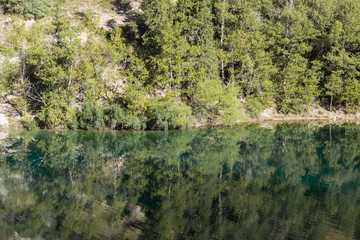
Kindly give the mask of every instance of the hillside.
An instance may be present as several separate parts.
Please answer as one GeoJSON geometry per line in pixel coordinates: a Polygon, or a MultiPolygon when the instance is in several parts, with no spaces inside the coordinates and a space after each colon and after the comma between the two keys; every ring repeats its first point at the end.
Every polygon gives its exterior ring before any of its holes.
{"type": "Polygon", "coordinates": [[[315,0],[311,1],[291,0],[177,0],[143,1],[121,0],[27,0],[0,0],[2,11],[0,15],[0,102],[1,126],[17,123],[28,129],[42,128],[99,129],[173,129],[209,125],[227,125],[255,119],[268,120],[327,118],[357,119],[360,105],[360,34],[360,0],[315,0]]]}

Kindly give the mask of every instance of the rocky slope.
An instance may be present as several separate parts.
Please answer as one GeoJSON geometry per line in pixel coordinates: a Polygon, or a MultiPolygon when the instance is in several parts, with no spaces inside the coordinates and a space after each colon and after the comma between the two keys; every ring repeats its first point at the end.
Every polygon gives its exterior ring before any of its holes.
{"type": "Polygon", "coordinates": [[[9,104],[5,103],[0,103],[0,129],[6,129],[13,128],[17,128],[16,125],[16,121],[20,120],[20,116],[16,110],[9,104]]]}

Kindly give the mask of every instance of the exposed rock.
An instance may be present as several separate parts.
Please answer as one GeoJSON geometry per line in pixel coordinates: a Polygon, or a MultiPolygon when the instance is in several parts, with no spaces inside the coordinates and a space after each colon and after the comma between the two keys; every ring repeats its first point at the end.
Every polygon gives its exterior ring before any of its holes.
{"type": "Polygon", "coordinates": [[[225,112],[222,110],[218,110],[218,114],[221,115],[225,115],[225,112]]]}
{"type": "Polygon", "coordinates": [[[1,113],[0,114],[0,129],[3,128],[9,128],[9,121],[5,114],[1,113]]]}
{"type": "Polygon", "coordinates": [[[134,221],[142,222],[145,221],[145,215],[142,211],[141,206],[137,205],[133,208],[133,209],[131,213],[131,214],[130,218],[134,221]]]}
{"type": "Polygon", "coordinates": [[[99,26],[107,30],[111,30],[113,28],[118,25],[123,26],[125,25],[126,19],[124,15],[119,15],[115,13],[104,13],[100,15],[99,20],[99,26]]]}
{"type": "Polygon", "coordinates": [[[4,198],[8,195],[8,191],[5,186],[4,181],[4,180],[1,176],[0,179],[0,195],[4,198]]]}
{"type": "Polygon", "coordinates": [[[0,129],[7,129],[10,127],[11,123],[11,121],[16,121],[20,119],[21,118],[17,111],[9,104],[2,103],[4,104],[0,104],[0,129]]]}
{"type": "Polygon", "coordinates": [[[0,132],[0,143],[9,137],[9,133],[7,132],[0,132]]]}
{"type": "Polygon", "coordinates": [[[32,240],[29,238],[24,238],[20,237],[18,233],[16,232],[15,231],[13,237],[10,237],[9,240],[32,240]]]}
{"type": "Polygon", "coordinates": [[[260,119],[264,119],[264,120],[268,119],[272,119],[274,115],[274,108],[272,107],[268,108],[266,108],[260,115],[260,119]]]}
{"type": "Polygon", "coordinates": [[[17,56],[10,58],[9,61],[10,64],[18,64],[20,62],[20,58],[17,56]]]}
{"type": "Polygon", "coordinates": [[[165,92],[160,90],[161,89],[155,89],[154,93],[155,95],[156,96],[161,97],[165,97],[166,96],[165,92]]]}
{"type": "Polygon", "coordinates": [[[33,18],[32,20],[27,20],[23,22],[25,22],[25,26],[28,30],[29,29],[35,24],[35,20],[33,18]]]}
{"type": "Polygon", "coordinates": [[[88,35],[85,31],[83,32],[79,35],[79,37],[81,40],[81,44],[85,44],[87,42],[88,38],[88,35]]]}

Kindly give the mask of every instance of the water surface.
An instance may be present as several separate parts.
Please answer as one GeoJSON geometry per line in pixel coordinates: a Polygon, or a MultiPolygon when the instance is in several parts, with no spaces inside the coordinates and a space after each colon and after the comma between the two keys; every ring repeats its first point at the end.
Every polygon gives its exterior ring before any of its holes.
{"type": "Polygon", "coordinates": [[[221,128],[183,132],[36,132],[0,133],[0,239],[17,239],[21,238],[38,239],[360,239],[360,127],[354,124],[338,125],[320,125],[316,123],[293,123],[266,126],[250,125],[231,128],[221,128]]]}

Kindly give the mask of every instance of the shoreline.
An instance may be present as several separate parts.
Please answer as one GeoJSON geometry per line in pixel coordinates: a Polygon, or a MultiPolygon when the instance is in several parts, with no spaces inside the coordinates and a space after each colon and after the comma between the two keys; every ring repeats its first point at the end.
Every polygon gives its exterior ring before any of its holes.
{"type": "Polygon", "coordinates": [[[339,124],[347,122],[357,123],[360,124],[360,119],[356,118],[338,119],[334,120],[326,117],[319,118],[313,117],[283,117],[285,118],[280,118],[264,119],[254,118],[243,121],[239,121],[231,124],[199,124],[195,126],[188,128],[189,129],[202,129],[212,127],[226,127],[237,126],[247,124],[277,124],[293,122],[326,122],[335,124],[339,124]]]}
{"type": "MultiPolygon", "coordinates": [[[[263,110],[258,117],[253,118],[247,117],[241,120],[233,121],[229,123],[219,122],[211,122],[206,119],[199,119],[195,122],[189,124],[185,129],[189,130],[216,127],[236,126],[246,124],[256,124],[279,123],[294,122],[301,121],[299,122],[314,121],[326,121],[330,123],[338,123],[351,122],[360,124],[360,113],[354,114],[348,114],[341,110],[331,112],[319,107],[311,109],[309,112],[300,114],[284,114],[276,112],[274,108],[272,107],[263,110]]],[[[14,131],[18,130],[22,131],[29,130],[20,124],[21,118],[18,114],[15,114],[13,109],[8,105],[6,109],[4,106],[0,112],[0,131],[14,131]]],[[[48,130],[65,131],[68,129],[63,126],[52,128],[38,128],[41,130],[48,130]]],[[[130,129],[115,130],[118,131],[134,131],[130,129]]],[[[105,131],[115,131],[106,128],[105,131]]],[[[8,104],[2,104],[3,106],[8,104]]],[[[163,129],[158,131],[164,131],[163,129]]],[[[86,131],[79,129],[77,130],[86,131]]]]}
{"type": "MultiPolygon", "coordinates": [[[[197,124],[184,129],[182,130],[193,130],[210,128],[217,127],[234,127],[242,125],[261,124],[278,124],[296,122],[327,122],[330,124],[336,124],[351,123],[360,124],[360,119],[356,118],[338,119],[335,120],[327,118],[302,117],[294,117],[288,118],[261,119],[256,118],[243,121],[239,121],[234,123],[228,124],[219,123],[211,124],[197,124]]],[[[18,124],[7,127],[0,127],[0,132],[17,131],[31,131],[23,127],[18,124]]],[[[81,131],[85,132],[90,131],[81,129],[73,130],[67,129],[63,127],[58,127],[56,128],[39,128],[34,131],[60,131],[58,132],[67,131],[81,131]]],[[[114,129],[112,130],[107,128],[103,130],[90,130],[93,131],[136,131],[166,131],[164,130],[144,130],[124,129],[116,130],[114,129]]],[[[182,129],[171,129],[167,131],[176,131],[182,129]]]]}

